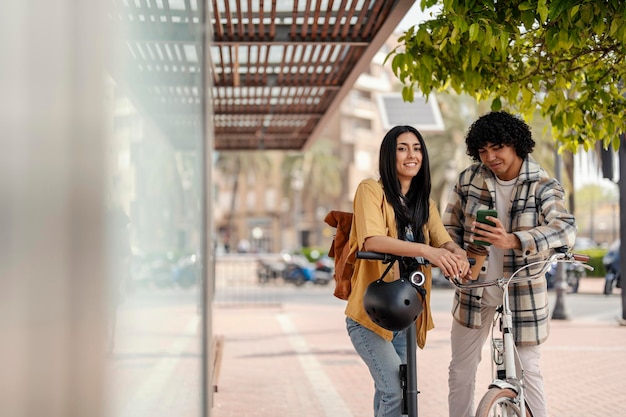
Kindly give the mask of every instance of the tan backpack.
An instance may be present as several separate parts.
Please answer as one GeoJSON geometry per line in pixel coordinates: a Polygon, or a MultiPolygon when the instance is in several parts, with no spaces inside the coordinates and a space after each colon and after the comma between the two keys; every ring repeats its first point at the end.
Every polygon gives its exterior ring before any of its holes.
{"type": "Polygon", "coordinates": [[[354,264],[356,260],[355,254],[350,255],[350,249],[349,240],[353,214],[348,212],[338,211],[333,210],[328,213],[325,218],[325,223],[332,227],[336,228],[336,232],[329,250],[328,256],[334,258],[334,277],[335,283],[334,296],[343,300],[347,300],[351,290],[351,279],[354,269],[354,264]]]}

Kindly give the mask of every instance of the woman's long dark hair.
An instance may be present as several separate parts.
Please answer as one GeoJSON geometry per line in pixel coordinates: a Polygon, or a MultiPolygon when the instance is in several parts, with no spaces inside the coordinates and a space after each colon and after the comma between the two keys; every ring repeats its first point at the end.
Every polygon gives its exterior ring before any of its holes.
{"type": "Polygon", "coordinates": [[[431,189],[431,184],[429,158],[424,140],[418,130],[411,126],[396,126],[387,132],[380,146],[379,163],[379,171],[383,185],[386,198],[394,209],[397,226],[398,237],[404,240],[406,236],[406,229],[410,224],[416,242],[424,243],[423,227],[429,220],[429,201],[431,189]],[[401,188],[397,173],[397,162],[396,153],[398,136],[408,132],[413,133],[418,139],[422,148],[422,163],[421,168],[417,175],[412,179],[409,191],[406,196],[402,195],[401,188]]]}

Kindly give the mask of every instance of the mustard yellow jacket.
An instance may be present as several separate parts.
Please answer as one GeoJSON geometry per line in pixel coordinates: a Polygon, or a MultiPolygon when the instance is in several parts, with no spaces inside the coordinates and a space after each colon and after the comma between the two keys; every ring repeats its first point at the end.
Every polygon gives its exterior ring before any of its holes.
{"type": "MultiPolygon", "coordinates": [[[[393,207],[386,200],[381,183],[373,179],[366,179],[360,183],[355,194],[353,205],[354,213],[350,236],[350,253],[362,250],[366,238],[373,236],[388,236],[397,238],[397,229],[393,207]]],[[[393,335],[391,331],[384,329],[373,322],[366,313],[362,302],[365,291],[368,285],[381,277],[387,265],[381,262],[357,259],[351,283],[352,288],[345,311],[345,315],[387,340],[391,340],[393,335]]],[[[452,240],[444,227],[434,201],[429,201],[430,210],[428,223],[424,227],[425,244],[435,247],[439,247],[452,240]]],[[[417,344],[422,349],[425,344],[427,331],[434,328],[430,306],[430,294],[432,285],[431,266],[422,268],[427,280],[425,284],[426,294],[423,311],[416,321],[417,344]]],[[[399,269],[395,268],[386,276],[385,281],[392,281],[398,278],[399,269]]]]}

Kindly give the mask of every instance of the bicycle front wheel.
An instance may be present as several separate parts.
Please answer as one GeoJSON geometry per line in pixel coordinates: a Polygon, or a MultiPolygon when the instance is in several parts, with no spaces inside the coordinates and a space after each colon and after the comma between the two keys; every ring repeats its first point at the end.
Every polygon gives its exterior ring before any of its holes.
{"type": "MultiPolygon", "coordinates": [[[[517,395],[512,389],[504,389],[493,387],[488,390],[479,403],[476,413],[476,417],[522,417],[521,410],[517,401],[517,395]]],[[[532,414],[526,403],[526,417],[532,417],[532,414]]]]}

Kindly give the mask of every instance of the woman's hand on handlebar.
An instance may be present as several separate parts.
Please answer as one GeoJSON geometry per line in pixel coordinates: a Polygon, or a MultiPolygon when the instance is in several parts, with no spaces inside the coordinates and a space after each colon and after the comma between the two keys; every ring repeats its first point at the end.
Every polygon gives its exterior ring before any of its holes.
{"type": "Polygon", "coordinates": [[[464,254],[457,253],[458,251],[453,252],[448,249],[442,248],[433,248],[431,247],[426,257],[430,263],[438,267],[446,277],[466,277],[469,273],[470,269],[470,265],[464,250],[459,248],[464,254]]]}

